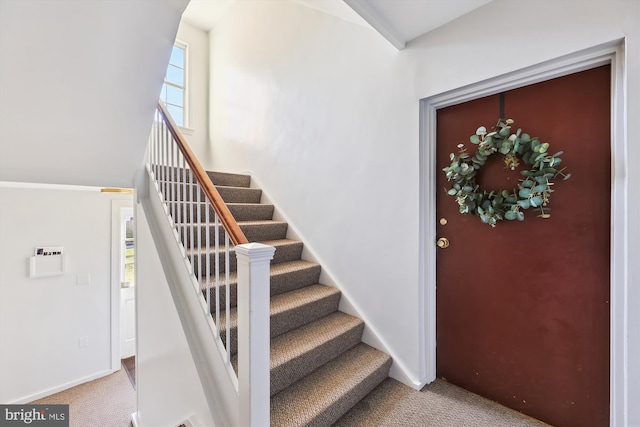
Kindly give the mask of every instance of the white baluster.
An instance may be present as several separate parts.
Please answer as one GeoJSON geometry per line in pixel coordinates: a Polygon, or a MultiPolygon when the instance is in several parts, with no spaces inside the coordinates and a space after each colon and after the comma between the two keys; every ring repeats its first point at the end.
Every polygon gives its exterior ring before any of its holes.
{"type": "Polygon", "coordinates": [[[229,364],[230,360],[231,339],[230,332],[230,280],[229,251],[229,237],[227,232],[225,230],[225,276],[226,298],[225,302],[226,326],[226,353],[227,357],[226,360],[229,364]]]}
{"type": "Polygon", "coordinates": [[[216,336],[219,337],[221,336],[220,325],[220,283],[219,242],[219,218],[216,212],[214,217],[215,219],[214,223],[215,243],[215,266],[214,264],[215,272],[216,300],[215,314],[216,316],[216,336]]]}

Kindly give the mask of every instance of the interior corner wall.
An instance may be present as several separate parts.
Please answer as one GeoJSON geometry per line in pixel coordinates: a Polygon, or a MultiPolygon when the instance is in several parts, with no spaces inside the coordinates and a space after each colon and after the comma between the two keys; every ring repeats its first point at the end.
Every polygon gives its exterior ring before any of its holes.
{"type": "Polygon", "coordinates": [[[176,39],[188,45],[187,62],[187,96],[188,126],[183,133],[189,145],[201,163],[206,164],[210,157],[208,112],[209,74],[209,37],[208,33],[197,28],[182,20],[178,28],[176,39]]]}
{"type": "Polygon", "coordinates": [[[188,419],[192,426],[215,426],[205,399],[201,384],[181,324],[143,208],[140,204],[135,204],[136,230],[136,292],[137,320],[137,408],[136,419],[140,427],[168,425],[179,425],[188,419]]]}
{"type": "Polygon", "coordinates": [[[267,2],[258,0],[238,2],[231,6],[224,18],[210,33],[211,70],[210,93],[211,134],[214,169],[232,172],[250,171],[275,203],[296,228],[307,247],[311,247],[321,264],[385,345],[393,351],[394,360],[405,366],[412,381],[420,382],[419,364],[418,213],[418,101],[413,94],[413,76],[399,52],[372,30],[290,1],[275,0],[267,2]]]}
{"type": "Polygon", "coordinates": [[[111,202],[118,197],[132,199],[131,194],[102,193],[97,189],[66,187],[62,189],[45,188],[41,186],[21,187],[14,183],[0,183],[0,370],[0,403],[25,403],[89,380],[111,373],[111,202]],[[66,270],[62,275],[36,278],[29,278],[29,257],[34,255],[35,246],[62,246],[66,262],[66,270]],[[77,277],[90,276],[89,284],[77,285],[77,277]],[[82,336],[88,339],[86,348],[79,345],[82,336]]]}

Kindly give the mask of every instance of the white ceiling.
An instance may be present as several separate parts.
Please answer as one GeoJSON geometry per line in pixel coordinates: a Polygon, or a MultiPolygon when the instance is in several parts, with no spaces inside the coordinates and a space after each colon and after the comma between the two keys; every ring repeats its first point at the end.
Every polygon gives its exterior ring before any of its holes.
{"type": "MultiPolygon", "coordinates": [[[[377,31],[398,49],[404,48],[407,42],[492,1],[493,0],[291,0],[357,24],[373,28],[377,31]]],[[[183,15],[184,20],[205,31],[209,31],[236,0],[191,0],[183,15]]]]}
{"type": "Polygon", "coordinates": [[[493,0],[343,0],[367,21],[375,29],[398,49],[403,49],[406,43],[482,6],[493,0]]]}

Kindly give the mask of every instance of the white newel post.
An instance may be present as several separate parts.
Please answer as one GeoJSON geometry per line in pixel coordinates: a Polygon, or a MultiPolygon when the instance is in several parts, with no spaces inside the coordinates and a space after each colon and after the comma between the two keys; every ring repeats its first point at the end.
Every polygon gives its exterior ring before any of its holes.
{"type": "Polygon", "coordinates": [[[238,323],[238,368],[239,418],[241,427],[268,426],[270,422],[270,264],[275,252],[274,247],[256,243],[250,243],[236,246],[238,285],[237,291],[238,323]]]}

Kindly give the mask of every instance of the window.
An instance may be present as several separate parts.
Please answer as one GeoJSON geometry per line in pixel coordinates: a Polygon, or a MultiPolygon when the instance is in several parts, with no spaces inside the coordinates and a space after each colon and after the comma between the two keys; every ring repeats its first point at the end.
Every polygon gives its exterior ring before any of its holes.
{"type": "Polygon", "coordinates": [[[177,41],[173,48],[170,60],[165,77],[160,98],[165,103],[170,114],[178,126],[183,127],[187,127],[186,103],[186,67],[187,45],[177,41]]]}

